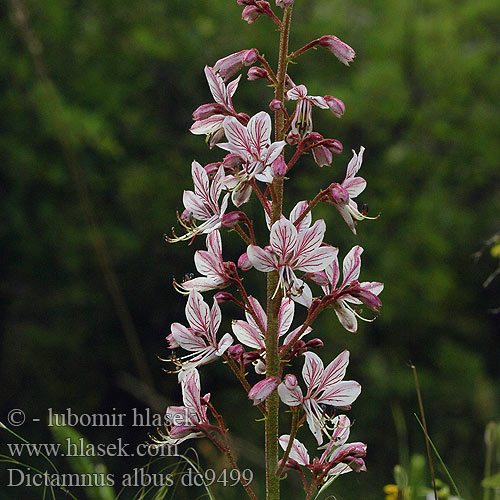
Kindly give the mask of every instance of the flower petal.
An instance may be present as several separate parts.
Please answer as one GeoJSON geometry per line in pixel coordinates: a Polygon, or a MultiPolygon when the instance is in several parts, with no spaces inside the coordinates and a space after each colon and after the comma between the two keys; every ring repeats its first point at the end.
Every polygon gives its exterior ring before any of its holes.
{"type": "Polygon", "coordinates": [[[277,259],[275,255],[255,245],[250,245],[247,249],[247,254],[250,261],[254,267],[258,270],[262,272],[270,272],[274,270],[278,267],[277,259]]]}
{"type": "Polygon", "coordinates": [[[190,291],[188,300],[185,311],[188,322],[192,329],[196,332],[208,335],[210,327],[210,310],[208,306],[204,301],[200,293],[195,291],[190,291]]]}
{"type": "Polygon", "coordinates": [[[332,263],[338,252],[338,249],[329,245],[325,245],[302,255],[296,262],[294,268],[306,272],[316,272],[324,270],[328,265],[332,263]]]}
{"type": "Polygon", "coordinates": [[[353,151],[353,156],[348,165],[346,175],[346,179],[349,178],[354,177],[361,167],[363,158],[363,155],[365,148],[361,145],[359,154],[356,154],[354,150],[353,151]]]}
{"type": "Polygon", "coordinates": [[[293,321],[294,316],[295,308],[294,302],[289,298],[285,298],[282,299],[280,307],[278,314],[278,336],[280,337],[287,333],[293,321]]]}
{"type": "Polygon", "coordinates": [[[288,406],[297,406],[301,404],[303,400],[303,396],[302,391],[298,385],[291,388],[289,388],[282,382],[278,387],[278,393],[282,402],[288,406]]]}
{"type": "Polygon", "coordinates": [[[297,231],[295,227],[291,222],[284,218],[272,224],[270,236],[270,243],[272,248],[279,256],[283,260],[294,251],[297,239],[297,231]]]}
{"type": "Polygon", "coordinates": [[[171,326],[171,335],[169,341],[171,347],[175,347],[175,345],[172,341],[172,338],[176,343],[176,344],[184,349],[192,352],[196,352],[202,350],[206,348],[206,343],[202,337],[196,335],[191,331],[183,325],[179,323],[173,323],[171,326]]]}
{"type": "MultiPolygon", "coordinates": [[[[253,310],[259,321],[265,329],[267,326],[267,317],[266,313],[258,300],[252,296],[249,296],[248,299],[253,309],[253,310]]],[[[253,317],[249,312],[245,312],[245,315],[250,325],[258,331],[260,331],[259,326],[253,317]]]]}
{"type": "Polygon", "coordinates": [[[349,361],[349,351],[344,350],[331,362],[327,366],[324,370],[321,380],[320,387],[321,389],[325,390],[339,382],[344,378],[349,361]]]}
{"type": "Polygon", "coordinates": [[[262,152],[268,147],[270,141],[271,129],[271,119],[269,114],[263,111],[261,111],[252,117],[249,121],[247,127],[248,140],[250,147],[250,151],[257,151],[260,158],[262,152]]]}
{"type": "Polygon", "coordinates": [[[348,331],[355,333],[357,330],[357,326],[358,326],[356,317],[352,310],[346,306],[343,300],[341,300],[332,304],[339,320],[343,327],[348,331]]]}
{"type": "Polygon", "coordinates": [[[361,255],[364,249],[360,246],[356,245],[349,252],[344,259],[343,264],[343,287],[346,285],[359,278],[361,267],[361,255]]]}
{"type": "Polygon", "coordinates": [[[332,386],[323,393],[321,397],[316,400],[319,403],[327,404],[335,406],[347,406],[352,404],[360,394],[361,390],[360,384],[354,381],[342,381],[332,386]]]}
{"type": "Polygon", "coordinates": [[[314,389],[320,385],[323,376],[324,366],[322,361],[317,354],[309,351],[304,353],[305,360],[302,372],[303,379],[307,386],[308,390],[309,395],[314,389]]]}
{"type": "MultiPolygon", "coordinates": [[[[305,200],[298,202],[292,210],[289,217],[290,221],[295,224],[295,222],[309,206],[309,203],[305,200]]],[[[312,219],[312,215],[310,210],[303,219],[296,227],[299,234],[303,230],[310,227],[312,219]]]]}
{"type": "Polygon", "coordinates": [[[227,106],[226,97],[226,91],[224,82],[222,78],[209,66],[205,66],[204,70],[210,90],[215,101],[219,104],[225,107],[227,106]]]}
{"type": "Polygon", "coordinates": [[[232,325],[232,330],[239,342],[245,345],[254,349],[264,349],[265,347],[262,334],[260,334],[258,330],[254,328],[248,323],[242,320],[233,320],[232,325]]]}
{"type": "MultiPolygon", "coordinates": [[[[296,461],[300,465],[304,466],[309,465],[310,459],[306,448],[298,439],[294,439],[288,458],[296,461]]],[[[283,450],[286,451],[290,439],[290,435],[282,435],[279,439],[279,443],[283,450]]]]}
{"type": "Polygon", "coordinates": [[[208,210],[201,199],[194,192],[189,190],[185,190],[183,194],[183,203],[187,211],[194,216],[195,219],[201,220],[205,220],[209,219],[212,215],[208,210]]]}

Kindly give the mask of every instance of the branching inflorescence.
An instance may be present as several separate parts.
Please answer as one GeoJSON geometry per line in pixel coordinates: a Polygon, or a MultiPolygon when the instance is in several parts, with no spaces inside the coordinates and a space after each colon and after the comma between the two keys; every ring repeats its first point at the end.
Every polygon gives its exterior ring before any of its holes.
{"type": "MultiPolygon", "coordinates": [[[[187,296],[186,314],[187,324],[173,323],[167,339],[170,349],[183,353],[171,356],[182,388],[184,406],[169,407],[168,414],[177,417],[154,438],[157,444],[177,444],[190,438],[206,437],[237,466],[231,452],[223,419],[210,401],[209,394],[201,397],[199,367],[218,360],[227,364],[265,418],[266,499],[279,499],[279,482],[287,471],[296,470],[303,482],[306,499],[310,499],[323,486],[346,472],[365,470],[366,445],[360,442],[348,443],[351,423],[345,414],[362,389],[357,382],[344,380],[350,354],[346,349],[326,366],[313,350],[323,348],[323,340],[309,337],[311,326],[321,312],[331,306],[345,330],[356,333],[361,306],[376,313],[382,304],[378,296],[384,287],[380,282],[359,282],[362,247],[356,246],[345,255],[340,271],[337,248],[325,242],[326,226],[324,219],[313,221],[313,210],[319,202],[333,205],[355,235],[357,221],[368,218],[353,200],[366,188],[366,182],[359,174],[365,149],[354,152],[342,181],[332,183],[310,200],[299,201],[288,215],[283,214],[283,185],[307,151],[319,167],[332,164],[333,156],[342,152],[342,143],[315,132],[312,118],[314,107],[329,110],[339,119],[345,111],[344,103],[334,96],[310,96],[305,85],[296,85],[287,71],[288,63],[313,47],[324,47],[346,66],[354,59],[355,51],[335,36],[323,36],[292,52],[287,48],[294,0],[276,0],[276,6],[283,9],[280,20],[268,2],[260,0],[236,0],[243,7],[242,18],[249,23],[265,15],[280,28],[279,66],[275,72],[255,47],[234,53],[205,68],[205,74],[214,102],[200,105],[193,113],[192,133],[205,136],[210,148],[218,147],[227,153],[220,162],[201,166],[196,160],[192,164],[193,190],[184,191],[183,201],[185,209],[177,218],[185,233],[166,237],[167,242],[188,241],[197,235],[206,234],[206,250],[197,250],[193,259],[199,275],[174,283],[176,289],[187,296]],[[251,116],[236,110],[233,100],[243,69],[247,71],[249,81],[261,80],[275,90],[268,105],[274,114],[274,141],[272,137],[273,121],[269,112],[261,111],[251,116]],[[253,221],[240,209],[253,197],[260,204],[267,223],[269,238],[262,242],[256,240],[253,221]],[[240,274],[253,270],[266,274],[266,304],[261,304],[245,287],[240,274]],[[239,235],[245,246],[237,262],[224,261],[221,236],[229,228],[239,235]],[[240,307],[243,315],[232,320],[232,333],[219,334],[222,318],[220,304],[229,301],[240,307]],[[296,437],[302,426],[308,427],[321,449],[318,457],[311,458],[306,448],[296,437]],[[280,402],[288,409],[291,419],[289,433],[280,436],[277,426],[280,402]],[[306,308],[307,316],[302,324],[293,327],[296,306],[306,308]],[[289,372],[297,357],[302,367],[303,390],[295,375],[289,372]],[[251,387],[246,377],[249,364],[262,379],[251,387]],[[210,307],[201,293],[216,291],[210,307]]],[[[257,497],[248,484],[245,489],[252,499],[257,497]]]]}

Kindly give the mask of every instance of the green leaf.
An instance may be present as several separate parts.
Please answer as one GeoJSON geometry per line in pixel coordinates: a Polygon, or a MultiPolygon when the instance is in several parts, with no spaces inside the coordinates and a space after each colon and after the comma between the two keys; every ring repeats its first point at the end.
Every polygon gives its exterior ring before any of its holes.
{"type": "MultiPolygon", "coordinates": [[[[73,428],[68,426],[58,426],[53,420],[51,430],[55,440],[60,443],[65,457],[72,468],[77,474],[84,475],[96,474],[99,483],[104,483],[108,473],[105,464],[101,462],[94,456],[85,456],[84,453],[79,453],[84,456],[76,455],[81,451],[89,450],[92,446],[80,433],[73,428]],[[104,478],[103,482],[99,478],[104,478]],[[74,450],[78,450],[76,454],[74,450]]],[[[116,496],[113,488],[108,485],[99,485],[95,486],[85,486],[86,495],[92,500],[115,500],[116,496]]]]}
{"type": "Polygon", "coordinates": [[[484,478],[481,483],[481,486],[485,488],[500,488],[500,473],[484,478]]]}

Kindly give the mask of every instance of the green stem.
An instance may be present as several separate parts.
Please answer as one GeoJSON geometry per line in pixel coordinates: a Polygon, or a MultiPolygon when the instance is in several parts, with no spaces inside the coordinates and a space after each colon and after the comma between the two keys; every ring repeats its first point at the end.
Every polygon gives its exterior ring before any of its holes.
{"type": "MultiPolygon", "coordinates": [[[[279,400],[277,391],[275,391],[266,399],[267,416],[265,422],[266,487],[266,500],[279,500],[279,478],[276,474],[278,459],[278,432],[279,400]]],[[[267,316],[268,320],[266,334],[266,377],[279,376],[280,372],[280,360],[278,348],[278,312],[282,297],[282,293],[275,293],[278,283],[278,271],[267,273],[267,316]]],[[[275,98],[283,102],[285,89],[285,81],[288,62],[287,57],[290,27],[292,14],[292,6],[285,8],[280,33],[280,46],[277,76],[277,85],[275,91],[275,98]]],[[[282,212],[283,190],[283,178],[273,180],[272,190],[274,194],[272,202],[271,219],[271,224],[279,220],[282,212]]],[[[283,140],[284,136],[283,130],[285,118],[284,111],[281,109],[275,112],[275,137],[277,141],[283,140]]]]}

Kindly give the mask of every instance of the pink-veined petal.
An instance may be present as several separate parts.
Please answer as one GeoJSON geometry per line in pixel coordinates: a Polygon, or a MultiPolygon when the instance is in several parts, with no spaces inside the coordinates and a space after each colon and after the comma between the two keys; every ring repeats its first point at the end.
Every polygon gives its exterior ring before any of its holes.
{"type": "Polygon", "coordinates": [[[344,378],[349,361],[349,351],[344,350],[331,362],[325,367],[321,380],[319,388],[325,390],[339,382],[344,378]]]}
{"type": "Polygon", "coordinates": [[[364,290],[368,291],[378,296],[383,290],[384,288],[384,284],[379,282],[361,282],[359,286],[364,290]]]}
{"type": "Polygon", "coordinates": [[[343,264],[343,286],[350,283],[355,280],[357,280],[360,274],[361,266],[361,255],[363,251],[363,248],[356,244],[349,252],[344,259],[343,264]]]}
{"type": "Polygon", "coordinates": [[[356,231],[353,218],[351,214],[346,205],[342,205],[336,204],[338,205],[335,205],[340,214],[349,227],[353,233],[353,234],[357,234],[356,231]]]}
{"type": "Polygon", "coordinates": [[[266,165],[270,165],[281,153],[286,144],[286,141],[276,141],[271,144],[267,150],[266,155],[263,161],[266,165]]]}
{"type": "Polygon", "coordinates": [[[198,369],[192,369],[188,371],[183,372],[179,375],[181,384],[184,407],[192,409],[199,415],[201,414],[200,391],[201,393],[200,384],[200,379],[198,369]]]}
{"type": "Polygon", "coordinates": [[[213,179],[210,187],[209,196],[210,201],[213,203],[214,209],[215,213],[218,206],[218,200],[222,191],[223,185],[224,172],[224,168],[222,164],[221,164],[213,179]]]}
{"type": "Polygon", "coordinates": [[[310,394],[321,382],[324,370],[324,366],[322,361],[317,354],[309,351],[304,353],[305,360],[302,371],[302,375],[308,389],[308,394],[310,394]]]}
{"type": "MultiPolygon", "coordinates": [[[[298,202],[292,210],[289,218],[291,222],[295,224],[295,222],[309,206],[309,203],[305,200],[298,202]]],[[[309,211],[300,223],[296,227],[299,234],[303,230],[310,227],[312,220],[312,215],[310,211],[309,211]]]]}
{"type": "Polygon", "coordinates": [[[219,329],[221,323],[222,317],[221,311],[217,301],[214,297],[213,305],[210,314],[210,330],[214,343],[216,343],[216,335],[219,329]]]}
{"type": "MultiPolygon", "coordinates": [[[[214,256],[214,260],[221,264],[223,263],[222,254],[222,243],[220,233],[217,229],[206,236],[206,243],[208,251],[214,256]]],[[[217,269],[214,269],[214,271],[219,272],[223,271],[223,268],[218,267],[217,269]]]]}
{"type": "Polygon", "coordinates": [[[343,327],[348,331],[355,333],[358,325],[356,317],[352,310],[348,308],[342,300],[334,303],[333,306],[339,320],[343,327]]]}
{"type": "Polygon", "coordinates": [[[219,104],[225,107],[227,106],[226,97],[226,92],[225,85],[222,78],[209,66],[205,66],[205,73],[210,90],[215,101],[219,104]]]}
{"type": "MultiPolygon", "coordinates": [[[[219,263],[213,254],[207,251],[199,250],[195,252],[194,260],[197,271],[201,274],[207,276],[215,276],[221,274],[220,271],[219,263]]],[[[215,232],[215,231],[207,235],[209,236],[215,232]]]]}
{"type": "Polygon", "coordinates": [[[178,323],[173,323],[171,326],[171,336],[180,347],[191,352],[196,352],[202,350],[206,348],[206,344],[205,340],[201,337],[196,335],[191,331],[184,326],[178,323]]]}
{"type": "Polygon", "coordinates": [[[310,429],[317,441],[318,445],[321,445],[323,441],[322,429],[323,427],[320,419],[323,412],[316,402],[312,399],[307,398],[304,402],[304,408],[306,415],[306,419],[310,429]]]}
{"type": "Polygon", "coordinates": [[[284,218],[272,224],[270,235],[270,244],[273,249],[283,260],[294,251],[297,239],[297,231],[295,227],[291,222],[284,218]]]}
{"type": "Polygon", "coordinates": [[[359,154],[356,154],[354,150],[353,151],[353,156],[348,165],[346,175],[346,179],[352,177],[354,177],[361,167],[363,158],[363,155],[365,148],[361,146],[359,154]]]}
{"type": "Polygon", "coordinates": [[[232,98],[237,89],[239,82],[241,78],[240,74],[236,79],[229,83],[228,83],[226,92],[227,96],[227,107],[228,111],[235,113],[234,106],[233,108],[232,98]]]}
{"type": "Polygon", "coordinates": [[[218,276],[214,276],[212,277],[199,277],[186,281],[182,283],[182,288],[183,288],[189,291],[193,290],[199,292],[204,292],[220,288],[224,288],[230,284],[218,276]]]}
{"type": "Polygon", "coordinates": [[[280,307],[278,314],[278,336],[280,337],[287,333],[293,321],[294,316],[295,308],[294,302],[289,298],[285,298],[282,299],[280,307]]]}
{"type": "Polygon", "coordinates": [[[329,107],[327,101],[321,96],[308,96],[308,99],[316,106],[322,109],[328,109],[329,107]]]}
{"type": "MultiPolygon", "coordinates": [[[[252,306],[254,312],[257,317],[263,328],[267,328],[267,316],[262,306],[258,300],[252,296],[248,296],[248,300],[252,306]]],[[[249,312],[245,312],[245,315],[250,325],[254,327],[258,331],[260,331],[259,325],[258,325],[253,317],[249,312]]]]}
{"type": "Polygon", "coordinates": [[[205,220],[209,219],[212,215],[207,208],[200,198],[192,191],[186,190],[183,194],[183,203],[187,211],[192,214],[195,219],[200,220],[205,220]]]}
{"type": "Polygon", "coordinates": [[[323,240],[326,229],[325,221],[321,219],[316,221],[312,227],[306,228],[299,232],[298,231],[297,241],[295,249],[295,256],[299,261],[320,246],[323,240]]]}
{"type": "Polygon", "coordinates": [[[307,95],[307,90],[306,86],[302,84],[297,86],[293,88],[287,92],[287,99],[292,100],[296,100],[305,98],[307,95]]]}
{"type": "Polygon", "coordinates": [[[221,129],[222,129],[223,121],[225,117],[224,115],[216,114],[204,119],[195,121],[191,126],[189,130],[195,135],[202,135],[211,134],[221,129]]]}
{"type": "Polygon", "coordinates": [[[210,199],[209,196],[210,184],[209,180],[208,175],[205,170],[197,161],[193,161],[192,164],[192,172],[191,170],[194,186],[195,194],[205,202],[208,203],[210,199]]]}
{"type": "Polygon", "coordinates": [[[269,395],[276,389],[280,382],[280,378],[275,376],[266,378],[258,382],[252,387],[248,393],[248,398],[253,400],[254,407],[266,400],[269,395]]]}
{"type": "Polygon", "coordinates": [[[322,394],[320,398],[317,399],[317,402],[334,406],[347,406],[352,404],[360,394],[361,390],[360,384],[354,381],[342,381],[332,386],[322,394]]]}
{"type": "Polygon", "coordinates": [[[239,342],[245,345],[254,349],[264,349],[265,347],[262,334],[245,321],[241,320],[233,320],[232,325],[232,330],[239,342]]]}
{"type": "MultiPolygon", "coordinates": [[[[292,340],[301,328],[303,326],[299,326],[288,334],[285,338],[283,345],[288,345],[292,340]]],[[[312,331],[312,327],[307,327],[301,335],[300,335],[299,339],[301,339],[312,331]]]]}
{"type": "Polygon", "coordinates": [[[251,118],[247,126],[247,134],[251,149],[259,153],[259,158],[262,151],[269,145],[271,132],[271,119],[269,114],[263,111],[261,111],[251,118]]]}
{"type": "Polygon", "coordinates": [[[189,324],[194,331],[208,335],[210,327],[210,310],[208,305],[204,302],[203,298],[199,292],[192,291],[189,294],[188,300],[185,311],[187,320],[188,320],[189,324]]]}
{"type": "Polygon", "coordinates": [[[297,279],[296,282],[299,286],[301,290],[300,295],[292,295],[292,299],[296,302],[304,306],[309,309],[312,304],[312,292],[310,288],[307,283],[302,280],[297,279]]]}
{"type": "Polygon", "coordinates": [[[221,339],[218,345],[216,352],[218,356],[222,356],[227,349],[232,345],[233,341],[233,340],[232,336],[228,333],[226,333],[221,339]]]}
{"type": "Polygon", "coordinates": [[[346,415],[339,415],[332,420],[332,425],[334,429],[332,433],[332,441],[334,442],[335,446],[339,446],[345,444],[349,438],[351,425],[350,420],[346,415]]]}
{"type": "Polygon", "coordinates": [[[327,245],[325,245],[303,255],[296,262],[294,268],[306,272],[316,272],[324,270],[328,265],[332,263],[338,252],[338,248],[327,245]]]}
{"type": "Polygon", "coordinates": [[[255,245],[250,245],[247,249],[247,254],[250,261],[254,267],[258,270],[262,272],[270,272],[277,269],[278,265],[276,256],[273,254],[255,245]]]}
{"type": "Polygon", "coordinates": [[[246,127],[245,127],[234,117],[226,117],[223,122],[223,125],[226,136],[230,144],[217,144],[221,148],[236,153],[244,159],[248,159],[249,155],[249,148],[250,146],[246,127]]]}
{"type": "MultiPolygon", "coordinates": [[[[298,439],[294,439],[288,458],[294,460],[300,465],[304,466],[309,465],[310,459],[306,448],[298,439]]],[[[285,452],[287,448],[290,440],[290,435],[282,435],[279,439],[280,445],[285,452]]]]}
{"type": "Polygon", "coordinates": [[[282,402],[288,406],[297,406],[301,404],[303,400],[303,396],[301,388],[297,384],[294,388],[289,388],[282,382],[278,387],[278,393],[282,402]]]}
{"type": "Polygon", "coordinates": [[[252,192],[252,186],[249,184],[247,184],[237,190],[232,192],[231,198],[233,203],[237,207],[239,207],[245,203],[250,199],[252,192]]]}
{"type": "Polygon", "coordinates": [[[361,177],[356,177],[345,180],[342,184],[342,187],[348,191],[350,198],[354,198],[360,194],[365,189],[367,184],[365,179],[361,177]]]}

